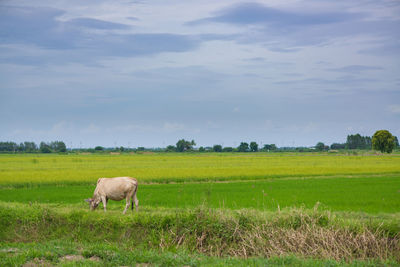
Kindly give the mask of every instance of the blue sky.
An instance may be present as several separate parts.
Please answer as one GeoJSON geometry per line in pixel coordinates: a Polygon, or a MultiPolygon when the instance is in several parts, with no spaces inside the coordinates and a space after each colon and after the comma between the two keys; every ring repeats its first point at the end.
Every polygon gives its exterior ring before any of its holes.
{"type": "Polygon", "coordinates": [[[242,141],[255,141],[261,144],[274,143],[280,146],[311,146],[321,141],[327,144],[345,141],[347,135],[357,133],[370,136],[378,129],[386,129],[400,137],[400,1],[394,1],[222,1],[41,1],[1,1],[0,6],[0,141],[42,141],[63,140],[68,147],[119,146],[164,147],[182,138],[195,140],[199,146],[219,144],[236,147],[242,141]]]}

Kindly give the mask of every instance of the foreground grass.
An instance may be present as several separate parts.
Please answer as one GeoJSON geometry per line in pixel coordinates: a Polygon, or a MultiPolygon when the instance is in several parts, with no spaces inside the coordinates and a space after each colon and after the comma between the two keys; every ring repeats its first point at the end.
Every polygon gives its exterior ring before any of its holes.
{"type": "Polygon", "coordinates": [[[0,239],[5,250],[7,264],[34,258],[58,262],[63,254],[79,254],[84,257],[83,262],[95,255],[111,265],[114,259],[120,264],[125,264],[135,258],[128,253],[151,253],[148,251],[159,251],[167,253],[160,256],[159,260],[163,261],[170,257],[168,253],[177,253],[184,252],[183,263],[191,265],[203,265],[201,261],[228,261],[227,257],[239,257],[231,261],[241,263],[240,258],[254,257],[254,261],[269,261],[261,258],[270,258],[278,263],[294,256],[307,261],[298,260],[301,264],[318,259],[322,262],[330,260],[352,262],[356,260],[366,262],[383,262],[400,263],[399,214],[383,216],[369,216],[365,214],[352,214],[334,213],[312,209],[286,209],[279,212],[263,212],[252,210],[241,210],[233,211],[203,207],[192,209],[158,209],[143,207],[140,213],[122,216],[120,210],[111,210],[107,212],[90,212],[75,205],[64,206],[37,204],[29,205],[0,202],[0,239]],[[60,243],[65,244],[74,243],[83,244],[73,251],[58,245],[50,249],[50,254],[43,254],[45,249],[38,249],[31,252],[28,244],[26,249],[22,243],[32,243],[41,245],[60,243]],[[21,256],[9,254],[10,248],[22,249],[21,256]],[[203,255],[196,261],[190,262],[190,255],[203,255]],[[216,259],[212,257],[222,257],[225,259],[216,259]]]}
{"type": "Polygon", "coordinates": [[[197,154],[175,153],[164,153],[162,154],[142,154],[100,155],[96,154],[90,155],[48,155],[42,154],[0,155],[0,186],[13,186],[42,183],[62,184],[71,183],[89,184],[101,177],[128,176],[138,177],[142,182],[200,181],[249,180],[283,177],[301,177],[320,176],[343,175],[400,174],[400,155],[357,155],[353,156],[322,154],[256,153],[203,153],[197,154]]]}
{"type": "Polygon", "coordinates": [[[277,256],[268,258],[256,257],[252,257],[245,259],[233,257],[214,257],[193,253],[180,249],[171,251],[151,250],[147,250],[135,248],[130,248],[126,246],[107,243],[84,243],[59,240],[49,242],[37,243],[0,243],[0,266],[21,266],[24,264],[35,264],[45,266],[53,265],[60,266],[172,266],[302,266],[306,267],[323,266],[350,266],[364,267],[375,266],[393,266],[398,264],[394,261],[386,260],[364,260],[366,261],[355,260],[350,262],[320,259],[310,259],[291,256],[277,256]]]}
{"type": "MultiPolygon", "coordinates": [[[[263,181],[250,181],[222,183],[189,183],[167,184],[139,184],[138,197],[141,204],[152,207],[177,208],[192,208],[204,204],[213,208],[220,208],[239,209],[246,208],[275,211],[279,208],[294,207],[301,207],[312,208],[316,203],[320,203],[322,208],[334,211],[349,211],[364,212],[374,214],[399,212],[400,202],[400,176],[376,176],[378,177],[355,178],[340,178],[278,179],[263,181]]],[[[45,185],[36,187],[8,188],[0,188],[0,201],[7,201],[25,203],[36,203],[80,204],[81,208],[88,206],[82,200],[93,195],[95,185],[69,185],[65,186],[45,185]]],[[[111,201],[107,205],[121,209],[124,203],[111,201]]]]}

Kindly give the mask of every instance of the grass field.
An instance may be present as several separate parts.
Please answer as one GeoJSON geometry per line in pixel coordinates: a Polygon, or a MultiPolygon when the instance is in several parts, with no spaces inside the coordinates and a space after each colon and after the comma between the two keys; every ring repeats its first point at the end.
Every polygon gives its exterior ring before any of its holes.
{"type": "Polygon", "coordinates": [[[185,265],[196,266],[290,265],[307,266],[333,266],[346,265],[357,266],[400,265],[400,155],[376,155],[369,153],[364,155],[272,153],[222,153],[173,154],[71,155],[0,155],[0,266],[19,266],[24,263],[41,264],[96,266],[134,265],[140,263],[167,266],[185,265]],[[141,212],[122,216],[123,202],[109,202],[107,214],[100,210],[88,213],[88,205],[82,200],[93,194],[97,177],[132,176],[138,178],[140,183],[138,194],[141,212]],[[67,255],[76,255],[69,260],[67,255]]]}
{"type": "Polygon", "coordinates": [[[100,177],[131,176],[139,178],[141,182],[201,181],[208,180],[214,181],[233,180],[250,180],[271,178],[346,175],[396,174],[400,173],[400,155],[356,155],[358,156],[319,154],[251,153],[208,153],[192,154],[165,153],[161,154],[144,154],[100,155],[96,154],[84,155],[48,155],[44,154],[28,155],[0,155],[0,186],[33,183],[31,184],[44,183],[80,183],[84,184],[93,183],[100,177]]]}
{"type": "MultiPolygon", "coordinates": [[[[321,207],[334,211],[353,211],[371,213],[393,213],[400,212],[400,176],[357,178],[341,178],[277,179],[266,181],[254,181],[214,183],[210,182],[202,183],[154,184],[141,184],[138,195],[141,205],[150,207],[183,208],[196,207],[203,204],[213,208],[220,208],[239,209],[246,208],[275,211],[279,207],[301,207],[312,208],[318,201],[321,207]]],[[[76,204],[86,207],[86,203],[82,199],[92,196],[95,186],[76,185],[68,186],[44,186],[28,188],[6,188],[0,189],[0,201],[13,201],[23,203],[43,203],[76,204]]],[[[122,208],[124,204],[120,202],[110,202],[109,205],[122,208]]]]}

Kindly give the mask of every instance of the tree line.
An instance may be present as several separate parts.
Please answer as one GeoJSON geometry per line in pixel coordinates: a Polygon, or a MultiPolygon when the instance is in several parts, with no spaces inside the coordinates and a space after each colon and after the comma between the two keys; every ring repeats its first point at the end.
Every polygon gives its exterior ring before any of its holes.
{"type": "MultiPolygon", "coordinates": [[[[345,143],[334,143],[327,147],[323,142],[319,142],[313,147],[278,147],[274,144],[266,144],[260,148],[258,143],[254,141],[248,142],[241,142],[238,147],[224,147],[218,144],[208,147],[203,147],[195,148],[196,144],[194,140],[189,141],[181,138],[175,145],[170,145],[165,148],[153,148],[149,149],[144,147],[130,148],[121,147],[111,148],[106,148],[98,145],[94,148],[78,149],[70,149],[71,151],[88,152],[140,152],[145,151],[168,152],[186,152],[190,151],[207,152],[255,152],[262,151],[266,152],[283,151],[309,152],[314,151],[342,150],[344,149],[351,150],[369,150],[373,149],[389,153],[395,148],[399,147],[398,138],[386,130],[380,130],[375,133],[373,137],[365,136],[358,134],[348,135],[345,143]]],[[[42,142],[38,145],[33,142],[25,142],[18,144],[14,142],[0,142],[0,152],[9,152],[13,153],[17,152],[28,153],[60,153],[67,152],[67,147],[63,141],[54,141],[52,142],[42,142]]]]}
{"type": "Polygon", "coordinates": [[[386,130],[380,130],[375,133],[373,137],[366,136],[362,136],[359,134],[352,135],[348,135],[347,138],[346,143],[333,143],[330,147],[321,142],[317,143],[315,149],[319,151],[327,150],[331,149],[332,150],[348,149],[349,150],[359,149],[360,150],[369,150],[373,149],[379,150],[383,152],[387,152],[387,150],[390,150],[391,145],[390,145],[383,151],[377,143],[375,147],[373,147],[374,136],[375,140],[382,139],[388,139],[388,144],[392,143],[393,145],[392,149],[399,147],[399,142],[397,137],[392,135],[391,133],[386,130]]]}
{"type": "MultiPolygon", "coordinates": [[[[330,149],[372,149],[372,137],[366,136],[361,136],[360,134],[357,134],[353,135],[348,135],[347,138],[346,143],[333,143],[330,147],[330,149]]],[[[319,143],[319,147],[317,143],[318,149],[321,149],[321,145],[319,143]]]]}
{"type": "Polygon", "coordinates": [[[268,151],[272,151],[279,150],[275,144],[266,144],[263,148],[259,148],[259,146],[255,141],[249,143],[245,142],[241,142],[238,147],[224,147],[221,145],[217,144],[211,147],[205,147],[201,146],[197,149],[193,148],[196,144],[194,140],[190,141],[184,139],[180,139],[176,144],[176,146],[172,145],[167,146],[166,149],[167,152],[183,152],[187,151],[210,152],[247,152],[268,151]]]}
{"type": "Polygon", "coordinates": [[[22,143],[18,144],[14,142],[0,142],[0,152],[14,152],[37,153],[67,152],[67,147],[63,141],[43,142],[42,142],[38,145],[34,142],[29,142],[27,141],[22,143]]]}

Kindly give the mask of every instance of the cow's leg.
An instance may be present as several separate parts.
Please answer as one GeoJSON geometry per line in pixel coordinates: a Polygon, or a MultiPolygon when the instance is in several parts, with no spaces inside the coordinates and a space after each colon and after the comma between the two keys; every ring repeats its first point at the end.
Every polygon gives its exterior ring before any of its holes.
{"type": "Polygon", "coordinates": [[[131,199],[131,194],[128,194],[126,197],[126,204],[125,208],[123,212],[124,215],[129,207],[131,199]]]}
{"type": "MultiPolygon", "coordinates": [[[[139,200],[137,199],[136,192],[135,192],[133,196],[133,200],[135,204],[136,210],[136,212],[140,211],[138,209],[139,200]]],[[[133,207],[132,205],[132,209],[133,211],[133,207]]]]}
{"type": "Polygon", "coordinates": [[[107,198],[104,196],[101,197],[102,204],[103,202],[104,212],[106,212],[107,198]]]}

